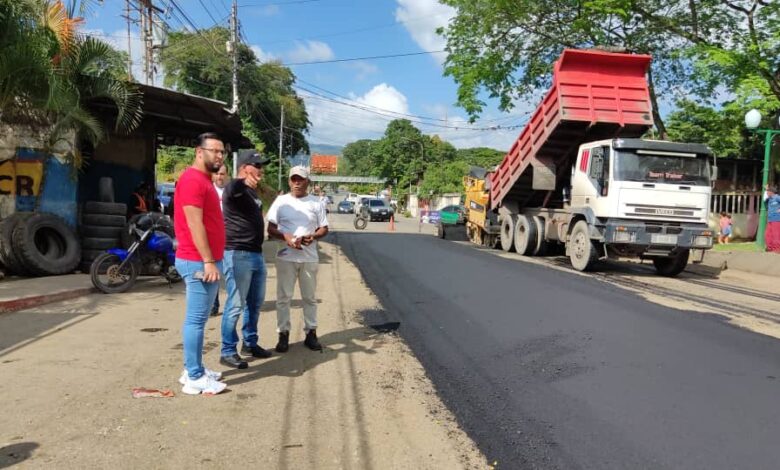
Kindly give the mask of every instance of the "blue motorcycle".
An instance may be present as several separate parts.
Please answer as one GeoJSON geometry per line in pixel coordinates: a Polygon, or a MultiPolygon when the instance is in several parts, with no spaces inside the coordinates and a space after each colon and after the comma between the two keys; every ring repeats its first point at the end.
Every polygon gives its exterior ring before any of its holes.
{"type": "Polygon", "coordinates": [[[131,218],[126,227],[123,239],[130,245],[125,248],[112,248],[95,258],[90,268],[91,279],[94,286],[103,293],[121,293],[130,289],[135,283],[139,275],[162,276],[171,283],[180,281],[181,277],[175,269],[175,253],[176,243],[170,218],[161,214],[151,213],[131,218]]]}

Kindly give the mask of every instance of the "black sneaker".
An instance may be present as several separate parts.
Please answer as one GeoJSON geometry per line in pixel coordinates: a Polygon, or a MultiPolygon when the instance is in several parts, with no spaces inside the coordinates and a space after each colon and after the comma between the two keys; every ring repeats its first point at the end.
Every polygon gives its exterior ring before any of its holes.
{"type": "Polygon", "coordinates": [[[275,349],[277,352],[282,353],[287,352],[289,348],[289,331],[285,332],[279,332],[279,339],[275,349]]]}
{"type": "Polygon", "coordinates": [[[241,349],[241,353],[246,355],[250,355],[256,358],[268,358],[272,356],[272,354],[270,351],[266,350],[258,345],[252,346],[248,346],[244,344],[241,349]]]}
{"type": "Polygon", "coordinates": [[[230,367],[241,369],[245,369],[248,367],[248,363],[241,358],[238,354],[235,354],[231,356],[222,356],[219,362],[224,365],[230,367]]]}
{"type": "Polygon", "coordinates": [[[220,316],[221,314],[221,313],[218,308],[217,309],[213,309],[211,310],[209,315],[212,317],[220,316]]]}
{"type": "Polygon", "coordinates": [[[316,330],[309,330],[306,336],[304,343],[308,348],[314,351],[321,351],[323,348],[319,342],[316,334],[316,330]]]}

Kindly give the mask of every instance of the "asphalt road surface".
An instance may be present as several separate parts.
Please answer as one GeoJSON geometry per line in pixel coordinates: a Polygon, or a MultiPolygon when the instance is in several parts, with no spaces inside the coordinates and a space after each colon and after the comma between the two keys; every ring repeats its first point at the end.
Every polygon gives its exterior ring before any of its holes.
{"type": "Polygon", "coordinates": [[[726,468],[777,469],[780,461],[780,341],[730,325],[717,316],[671,309],[648,301],[631,292],[590,277],[499,257],[467,245],[448,242],[425,234],[340,231],[331,237],[360,269],[367,283],[383,303],[384,311],[366,312],[367,323],[400,322],[399,330],[427,370],[443,400],[491,462],[496,461],[498,468],[664,468],[707,469],[726,468]]]}

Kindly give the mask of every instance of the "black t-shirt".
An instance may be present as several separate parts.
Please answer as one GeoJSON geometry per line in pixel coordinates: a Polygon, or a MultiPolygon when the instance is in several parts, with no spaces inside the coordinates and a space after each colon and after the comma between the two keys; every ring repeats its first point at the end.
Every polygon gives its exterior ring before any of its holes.
{"type": "Polygon", "coordinates": [[[233,179],[225,188],[222,196],[223,202],[222,207],[226,233],[226,250],[236,250],[256,252],[262,252],[262,245],[264,238],[264,222],[261,209],[261,202],[253,189],[245,185],[243,179],[233,179]]]}

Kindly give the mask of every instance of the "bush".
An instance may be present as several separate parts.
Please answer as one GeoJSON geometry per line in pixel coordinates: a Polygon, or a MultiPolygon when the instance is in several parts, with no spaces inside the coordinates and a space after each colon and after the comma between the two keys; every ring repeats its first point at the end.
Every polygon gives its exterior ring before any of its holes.
{"type": "Polygon", "coordinates": [[[403,212],[403,216],[407,218],[411,218],[412,216],[411,212],[408,210],[407,210],[403,212]]]}

